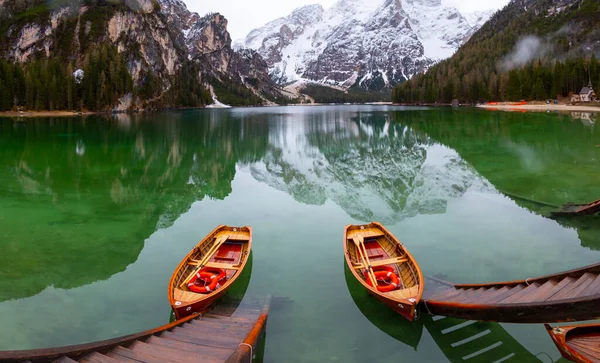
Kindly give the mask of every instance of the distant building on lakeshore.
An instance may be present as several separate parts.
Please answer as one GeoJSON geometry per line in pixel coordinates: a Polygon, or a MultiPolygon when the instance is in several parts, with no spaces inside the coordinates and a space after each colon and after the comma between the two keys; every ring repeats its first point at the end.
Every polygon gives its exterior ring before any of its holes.
{"type": "Polygon", "coordinates": [[[590,83],[587,87],[583,87],[579,93],[578,95],[573,95],[571,101],[572,102],[593,102],[597,101],[597,96],[593,89],[592,85],[590,83]]]}

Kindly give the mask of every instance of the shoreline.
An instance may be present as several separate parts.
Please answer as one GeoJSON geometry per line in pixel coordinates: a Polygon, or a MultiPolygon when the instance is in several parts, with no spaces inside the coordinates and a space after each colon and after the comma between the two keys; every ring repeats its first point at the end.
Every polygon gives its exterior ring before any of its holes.
{"type": "Polygon", "coordinates": [[[530,111],[543,112],[550,111],[573,112],[595,112],[600,113],[600,107],[581,105],[553,104],[534,104],[516,105],[506,104],[488,105],[482,104],[484,105],[478,105],[475,107],[485,109],[493,111],[495,110],[510,111],[530,111]]]}
{"type": "MultiPolygon", "coordinates": [[[[0,111],[0,117],[13,118],[24,118],[47,117],[71,117],[95,115],[112,115],[125,114],[127,115],[143,113],[167,111],[180,111],[194,109],[204,110],[237,108],[244,107],[252,108],[257,107],[263,107],[268,108],[272,107],[307,106],[319,106],[342,105],[358,105],[356,104],[350,104],[310,103],[304,104],[271,105],[238,106],[225,107],[219,106],[168,108],[157,110],[147,110],[119,112],[103,111],[94,112],[90,111],[83,112],[77,111],[0,111]]],[[[357,104],[359,105],[395,105],[391,102],[370,102],[368,103],[357,104]]]]}
{"type": "Polygon", "coordinates": [[[39,117],[65,117],[84,116],[98,114],[100,113],[96,112],[90,112],[68,111],[2,111],[0,113],[0,117],[20,117],[24,118],[39,117]]]}
{"type": "MultiPolygon", "coordinates": [[[[478,108],[493,111],[524,112],[530,111],[533,112],[548,112],[552,111],[563,112],[583,112],[600,113],[600,107],[583,105],[553,104],[528,104],[520,105],[506,103],[508,104],[495,104],[493,105],[481,104],[474,107],[478,108]]],[[[129,114],[151,112],[153,111],[123,112],[115,113],[106,111],[102,112],[94,112],[88,111],[84,112],[76,111],[1,111],[0,117],[15,118],[56,117],[71,117],[95,115],[129,114]]],[[[254,107],[271,107],[300,106],[327,106],[332,104],[316,103],[310,103],[306,104],[295,104],[272,106],[274,105],[260,106],[251,106],[254,107]]],[[[364,105],[412,106],[419,107],[416,105],[411,105],[395,104],[391,102],[370,102],[361,104],[364,105]]],[[[221,107],[195,107],[191,108],[176,108],[166,109],[162,111],[172,111],[194,109],[221,109],[221,107]]],[[[419,106],[432,107],[448,107],[451,105],[427,105],[423,104],[419,106]]],[[[344,104],[335,104],[338,105],[346,105],[344,104]]]]}

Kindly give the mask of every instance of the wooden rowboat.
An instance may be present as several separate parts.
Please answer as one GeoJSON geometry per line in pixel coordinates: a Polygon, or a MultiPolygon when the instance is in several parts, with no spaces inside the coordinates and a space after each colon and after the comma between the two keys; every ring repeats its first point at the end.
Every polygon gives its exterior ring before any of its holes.
{"type": "Polygon", "coordinates": [[[195,246],[193,250],[185,257],[175,270],[170,280],[169,287],[169,300],[177,320],[194,313],[203,313],[224,294],[240,275],[247,263],[251,248],[252,238],[252,227],[233,227],[220,225],[195,246]]]}
{"type": "Polygon", "coordinates": [[[426,287],[421,303],[425,311],[431,314],[474,320],[514,323],[542,323],[591,320],[600,318],[600,263],[551,275],[512,281],[480,284],[454,284],[430,277],[426,278],[426,287]]]}
{"type": "Polygon", "coordinates": [[[546,329],[564,358],[579,363],[596,363],[600,362],[600,322],[594,324],[567,326],[562,326],[553,328],[549,325],[545,324],[546,329]]]}
{"type": "Polygon", "coordinates": [[[401,243],[386,229],[379,223],[374,222],[367,225],[350,225],[345,228],[343,244],[346,262],[353,275],[363,286],[370,293],[410,321],[415,318],[416,308],[421,298],[423,291],[423,278],[421,270],[410,254],[401,243]]]}

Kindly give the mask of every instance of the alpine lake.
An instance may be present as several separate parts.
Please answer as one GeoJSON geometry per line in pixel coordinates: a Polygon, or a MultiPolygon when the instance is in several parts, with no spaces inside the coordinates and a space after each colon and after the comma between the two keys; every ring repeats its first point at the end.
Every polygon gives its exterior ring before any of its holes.
{"type": "Polygon", "coordinates": [[[0,350],[31,349],[83,343],[129,334],[168,323],[171,318],[166,286],[176,266],[195,244],[219,224],[253,226],[252,261],[225,298],[249,300],[270,294],[290,301],[272,305],[265,337],[256,361],[273,362],[492,362],[496,361],[547,362],[561,357],[541,325],[474,323],[457,330],[447,329],[462,322],[456,319],[434,319],[424,312],[411,324],[369,295],[346,268],[342,247],[343,227],[379,220],[406,245],[426,274],[454,282],[471,283],[524,279],[600,262],[600,216],[552,219],[549,213],[567,202],[586,203],[600,198],[600,136],[593,114],[513,113],[464,108],[409,108],[373,105],[243,108],[64,118],[0,118],[0,350]],[[476,334],[484,334],[467,344],[454,344],[476,334]]]}

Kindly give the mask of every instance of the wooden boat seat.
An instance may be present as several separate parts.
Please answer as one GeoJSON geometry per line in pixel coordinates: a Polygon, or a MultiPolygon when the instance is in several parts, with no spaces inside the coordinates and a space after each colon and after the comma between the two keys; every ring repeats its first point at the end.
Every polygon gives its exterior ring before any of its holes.
{"type": "Polygon", "coordinates": [[[394,290],[390,292],[384,293],[387,295],[391,295],[397,298],[403,299],[407,299],[415,297],[418,293],[419,289],[419,285],[418,285],[411,286],[413,287],[398,290],[394,290]]]}
{"type": "Polygon", "coordinates": [[[214,259],[217,260],[236,261],[235,260],[235,258],[225,257],[215,256],[214,259]]]}
{"type": "MultiPolygon", "coordinates": [[[[381,260],[371,261],[371,266],[374,267],[382,266],[390,264],[396,264],[401,263],[408,262],[408,258],[406,257],[394,257],[396,258],[392,258],[381,260]]],[[[365,268],[367,267],[362,264],[354,263],[354,268],[356,269],[360,269],[365,268]]]]}
{"type": "Polygon", "coordinates": [[[364,229],[366,230],[357,231],[355,235],[354,236],[350,236],[346,237],[350,240],[351,240],[356,236],[361,236],[365,239],[370,239],[377,238],[385,236],[382,232],[376,229],[364,229]]]}
{"type": "Polygon", "coordinates": [[[206,267],[210,267],[224,269],[235,270],[239,270],[239,266],[237,266],[232,264],[228,264],[212,262],[208,262],[206,265],[206,267]]]}
{"type": "MultiPolygon", "coordinates": [[[[234,270],[239,270],[239,267],[233,264],[220,263],[216,262],[207,262],[204,267],[209,267],[234,270]]],[[[195,261],[197,262],[188,262],[188,265],[193,266],[199,266],[199,262],[195,261]]],[[[194,273],[196,272],[195,270],[194,273]]]]}

